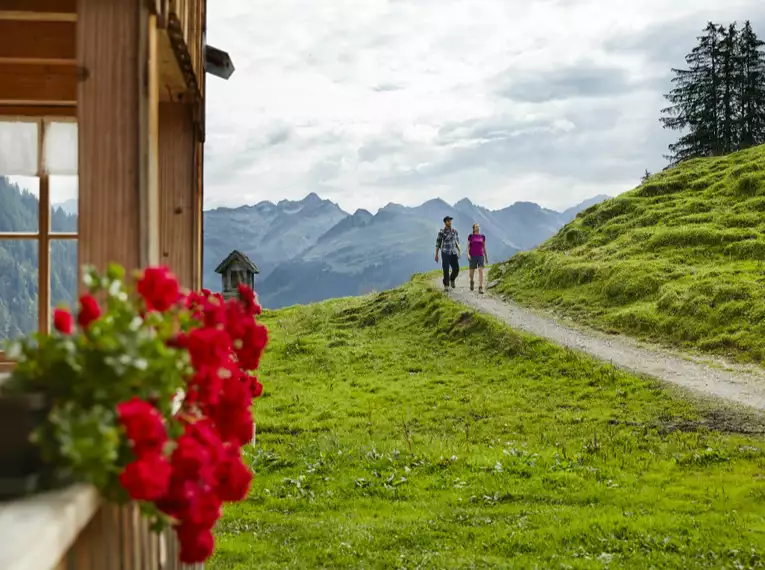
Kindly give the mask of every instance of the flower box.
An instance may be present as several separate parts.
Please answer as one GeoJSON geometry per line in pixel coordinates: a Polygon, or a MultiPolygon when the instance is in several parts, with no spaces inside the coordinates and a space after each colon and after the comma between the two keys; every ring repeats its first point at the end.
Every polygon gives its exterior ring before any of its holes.
{"type": "Polygon", "coordinates": [[[6,393],[0,388],[0,432],[3,436],[0,440],[0,500],[8,500],[59,487],[67,483],[68,479],[57,469],[44,461],[40,448],[33,442],[32,437],[35,432],[47,419],[51,406],[46,396],[41,393],[20,394],[6,393]]]}
{"type": "Polygon", "coordinates": [[[10,343],[16,366],[0,389],[0,499],[48,489],[64,481],[61,474],[70,474],[71,480],[92,485],[107,502],[119,505],[134,503],[153,531],[173,530],[180,544],[179,561],[186,564],[203,563],[214,552],[213,528],[225,504],[245,499],[253,476],[241,448],[254,439],[253,401],[261,395],[262,387],[255,374],[268,338],[266,328],[255,319],[262,312],[251,289],[240,285],[238,297],[226,299],[209,291],[184,292],[168,268],[154,266],[136,274],[135,287],[125,286],[123,268],[111,265],[104,276],[88,267],[82,279],[89,292],[81,296],[77,313],[59,307],[54,311],[52,333],[10,343]]]}

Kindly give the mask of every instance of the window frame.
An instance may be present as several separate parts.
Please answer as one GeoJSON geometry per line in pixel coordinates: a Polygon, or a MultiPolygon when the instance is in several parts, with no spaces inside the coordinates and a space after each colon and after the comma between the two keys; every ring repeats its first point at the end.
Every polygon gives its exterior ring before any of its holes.
{"type": "MultiPolygon", "coordinates": [[[[38,321],[37,332],[47,335],[50,331],[51,312],[50,301],[51,279],[50,263],[51,243],[56,240],[79,240],[79,212],[76,232],[55,232],[51,230],[50,174],[45,169],[45,139],[48,123],[77,123],[76,117],[40,116],[42,117],[1,117],[0,122],[24,122],[37,124],[37,169],[36,176],[39,181],[39,190],[38,199],[39,203],[37,232],[0,232],[0,240],[27,240],[36,241],[38,245],[38,321]]],[[[0,372],[6,371],[13,367],[14,361],[8,358],[4,350],[0,346],[0,372]]],[[[80,278],[78,269],[77,278],[79,288],[80,278]]],[[[78,210],[79,208],[79,190],[78,192],[78,210]]]]}

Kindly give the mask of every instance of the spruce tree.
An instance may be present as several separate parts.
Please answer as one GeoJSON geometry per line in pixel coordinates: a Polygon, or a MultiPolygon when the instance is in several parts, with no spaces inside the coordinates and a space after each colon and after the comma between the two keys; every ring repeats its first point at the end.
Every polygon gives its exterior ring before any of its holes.
{"type": "Polygon", "coordinates": [[[665,97],[672,105],[662,110],[661,122],[665,128],[684,131],[676,143],[669,145],[670,155],[666,157],[673,164],[691,158],[724,154],[765,142],[765,42],[759,41],[748,20],[739,32],[736,22],[725,27],[708,22],[703,35],[698,37],[699,43],[686,58],[688,69],[673,69],[673,88],[665,97]]]}
{"type": "Polygon", "coordinates": [[[751,26],[747,20],[739,35],[739,103],[740,108],[739,121],[740,142],[739,149],[765,143],[765,54],[763,50],[764,42],[758,39],[751,26]]]}
{"type": "Polygon", "coordinates": [[[720,116],[720,103],[721,67],[720,60],[721,28],[709,22],[702,36],[698,37],[699,43],[685,59],[689,69],[672,69],[675,76],[672,80],[674,87],[665,97],[672,105],[662,110],[664,116],[660,120],[665,128],[676,130],[688,130],[676,143],[668,145],[671,155],[666,157],[672,162],[676,163],[689,158],[720,154],[722,150],[720,138],[721,125],[720,116]]]}
{"type": "Polygon", "coordinates": [[[740,83],[740,70],[739,37],[737,28],[734,22],[727,29],[721,26],[718,30],[720,35],[719,52],[719,107],[717,113],[719,120],[719,138],[717,148],[718,153],[730,153],[738,148],[739,130],[739,101],[738,95],[740,83]]]}

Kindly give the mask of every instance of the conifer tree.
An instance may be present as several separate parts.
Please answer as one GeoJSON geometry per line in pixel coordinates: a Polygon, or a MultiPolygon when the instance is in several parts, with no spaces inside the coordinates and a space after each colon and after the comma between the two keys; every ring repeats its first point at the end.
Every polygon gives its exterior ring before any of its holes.
{"type": "Polygon", "coordinates": [[[740,62],[739,87],[740,112],[739,119],[740,142],[739,149],[765,143],[765,54],[763,50],[764,42],[758,39],[751,26],[747,20],[739,36],[739,58],[740,62]]]}
{"type": "Polygon", "coordinates": [[[738,148],[739,101],[737,95],[740,90],[740,62],[738,32],[735,22],[726,29],[721,26],[718,30],[720,36],[719,51],[720,72],[719,77],[719,107],[716,114],[719,119],[719,138],[716,151],[720,153],[730,153],[738,148]]]}
{"type": "Polygon", "coordinates": [[[664,116],[660,120],[665,128],[687,131],[677,142],[669,145],[671,155],[666,157],[674,163],[690,158],[718,154],[720,149],[719,135],[720,129],[719,113],[720,101],[720,47],[721,37],[720,28],[710,21],[702,36],[698,37],[699,43],[686,58],[689,69],[672,69],[675,76],[672,80],[674,87],[665,97],[672,105],[662,110],[664,116]]]}
{"type": "Polygon", "coordinates": [[[660,120],[664,127],[683,132],[678,141],[669,145],[670,155],[666,157],[673,164],[691,158],[725,154],[765,142],[765,42],[759,41],[748,20],[739,32],[736,22],[725,27],[708,22],[703,34],[697,38],[700,42],[686,57],[687,69],[673,69],[673,89],[664,97],[672,104],[663,110],[660,120]]]}

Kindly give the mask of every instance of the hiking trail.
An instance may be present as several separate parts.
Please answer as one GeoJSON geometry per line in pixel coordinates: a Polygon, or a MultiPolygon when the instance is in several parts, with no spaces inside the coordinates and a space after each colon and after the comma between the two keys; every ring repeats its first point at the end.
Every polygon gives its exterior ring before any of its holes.
{"type": "MultiPolygon", "coordinates": [[[[523,331],[548,340],[554,343],[589,355],[635,374],[648,376],[677,385],[703,395],[712,396],[757,409],[765,410],[765,370],[724,361],[711,356],[703,357],[708,361],[714,360],[717,364],[713,366],[702,361],[702,356],[682,355],[660,347],[646,344],[622,335],[610,335],[592,329],[564,324],[557,318],[522,306],[510,300],[502,300],[489,292],[479,295],[476,271],[474,292],[469,290],[469,279],[467,270],[462,270],[458,276],[455,288],[447,294],[457,301],[499,319],[515,330],[523,331]]],[[[433,284],[440,290],[443,286],[440,277],[433,284]]],[[[489,277],[484,283],[492,283],[489,277]]]]}

